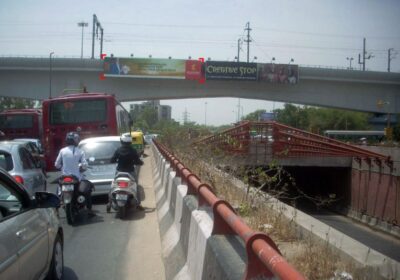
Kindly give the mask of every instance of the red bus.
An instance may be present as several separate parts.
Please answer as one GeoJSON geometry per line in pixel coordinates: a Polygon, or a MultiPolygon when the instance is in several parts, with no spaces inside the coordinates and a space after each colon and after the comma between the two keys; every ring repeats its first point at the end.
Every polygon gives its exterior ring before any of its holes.
{"type": "Polygon", "coordinates": [[[42,104],[44,137],[43,142],[45,149],[46,166],[48,170],[54,170],[54,162],[59,151],[65,144],[65,137],[68,132],[75,131],[79,134],[81,139],[92,137],[118,135],[124,132],[129,132],[132,122],[128,111],[126,111],[113,95],[101,93],[78,93],[74,94],[70,94],[51,99],[44,100],[42,104]]]}
{"type": "Polygon", "coordinates": [[[33,138],[40,139],[42,134],[42,113],[40,109],[8,109],[1,112],[0,115],[0,131],[4,134],[3,138],[9,140],[17,138],[33,138]]]}

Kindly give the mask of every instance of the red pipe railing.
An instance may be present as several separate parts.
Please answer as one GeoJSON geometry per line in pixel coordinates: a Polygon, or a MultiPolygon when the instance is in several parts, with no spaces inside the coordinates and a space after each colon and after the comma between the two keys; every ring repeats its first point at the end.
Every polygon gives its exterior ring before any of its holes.
{"type": "Polygon", "coordinates": [[[231,128],[215,135],[205,138],[197,142],[197,144],[202,143],[217,147],[228,152],[232,152],[242,154],[249,154],[251,145],[262,145],[273,148],[271,156],[279,158],[290,157],[323,157],[327,156],[334,157],[353,157],[357,159],[363,159],[369,162],[373,160],[378,164],[385,163],[391,167],[393,162],[390,157],[336,140],[281,124],[273,121],[255,122],[246,121],[233,128],[231,128]],[[250,134],[254,132],[256,136],[250,134]]]}
{"type": "Polygon", "coordinates": [[[207,184],[200,181],[200,179],[187,168],[172,154],[168,151],[166,147],[154,140],[155,145],[164,157],[169,162],[177,174],[188,187],[187,195],[197,195],[199,202],[199,206],[206,204],[210,206],[213,210],[214,217],[212,235],[223,234],[225,235],[232,234],[240,236],[244,242],[247,255],[247,261],[246,270],[243,279],[253,279],[259,277],[270,277],[275,276],[282,280],[305,279],[301,274],[282,257],[278,248],[269,236],[263,233],[253,231],[235,212],[231,205],[227,202],[218,198],[213,192],[211,187],[207,184]]]}

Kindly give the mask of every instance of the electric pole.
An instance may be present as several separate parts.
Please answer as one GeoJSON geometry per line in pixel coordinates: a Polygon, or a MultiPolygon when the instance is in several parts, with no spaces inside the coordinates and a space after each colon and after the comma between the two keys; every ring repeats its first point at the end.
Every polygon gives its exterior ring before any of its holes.
{"type": "Polygon", "coordinates": [[[238,42],[237,57],[237,62],[239,62],[240,52],[241,47],[240,49],[241,40],[239,37],[238,42]]]}
{"type": "Polygon", "coordinates": [[[366,59],[370,59],[374,57],[372,54],[369,54],[367,57],[366,44],[366,38],[363,38],[363,59],[361,62],[360,53],[359,56],[359,60],[358,62],[361,66],[362,64],[362,70],[365,71],[365,65],[366,59]]]}
{"type": "Polygon", "coordinates": [[[366,51],[366,38],[363,38],[363,71],[365,71],[365,67],[366,51]]]}
{"type": "Polygon", "coordinates": [[[245,30],[247,31],[247,39],[246,39],[243,41],[247,43],[247,63],[249,63],[250,49],[250,43],[252,40],[250,38],[250,32],[252,29],[250,27],[250,22],[247,22],[245,30]]]}
{"type": "Polygon", "coordinates": [[[393,48],[389,48],[388,51],[388,67],[387,69],[389,73],[390,71],[390,67],[391,59],[392,61],[395,57],[397,53],[397,52],[392,53],[393,50],[394,52],[394,49],[393,48]]]}
{"type": "Polygon", "coordinates": [[[94,13],[93,16],[93,23],[92,40],[92,54],[91,58],[94,59],[95,38],[95,33],[97,38],[98,38],[98,29],[100,29],[101,36],[100,49],[100,57],[101,57],[103,45],[103,31],[104,31],[96,15],[94,13]]]}

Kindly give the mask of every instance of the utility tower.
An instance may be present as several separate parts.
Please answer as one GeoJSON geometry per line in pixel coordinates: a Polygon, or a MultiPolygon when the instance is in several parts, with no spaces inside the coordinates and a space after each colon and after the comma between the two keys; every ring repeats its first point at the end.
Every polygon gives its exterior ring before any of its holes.
{"type": "Polygon", "coordinates": [[[247,22],[245,30],[247,31],[247,39],[246,39],[243,41],[247,43],[247,63],[249,63],[250,49],[250,43],[252,40],[250,38],[250,32],[252,29],[250,27],[250,22],[247,22]]]}
{"type": "Polygon", "coordinates": [[[186,110],[188,109],[186,107],[185,110],[183,113],[183,124],[186,124],[190,121],[189,118],[190,113],[186,110]]]}

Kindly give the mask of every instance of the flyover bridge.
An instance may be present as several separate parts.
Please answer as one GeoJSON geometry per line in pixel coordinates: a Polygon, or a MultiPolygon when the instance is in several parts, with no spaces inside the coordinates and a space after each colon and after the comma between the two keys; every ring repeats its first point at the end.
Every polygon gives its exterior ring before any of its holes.
{"type": "Polygon", "coordinates": [[[233,97],[274,101],[338,108],[386,114],[400,114],[400,73],[394,73],[317,68],[309,67],[299,67],[299,82],[294,85],[257,82],[216,80],[208,81],[202,84],[197,81],[159,78],[141,78],[109,77],[103,80],[100,78],[104,70],[104,60],[63,58],[53,58],[51,64],[48,58],[26,58],[4,57],[0,59],[0,96],[7,96],[37,99],[41,100],[61,95],[64,89],[79,89],[85,86],[91,92],[102,92],[113,93],[121,101],[128,101],[158,99],[208,98],[213,97],[233,97]]]}

